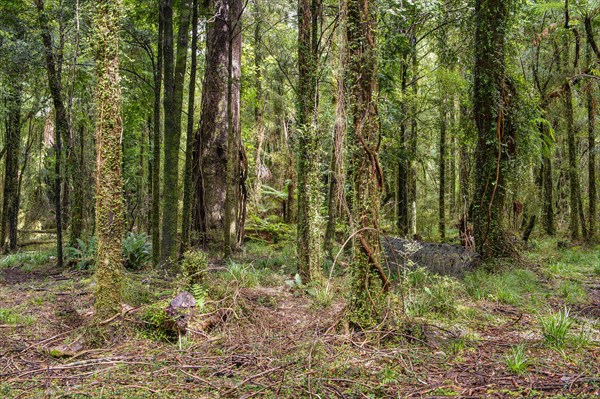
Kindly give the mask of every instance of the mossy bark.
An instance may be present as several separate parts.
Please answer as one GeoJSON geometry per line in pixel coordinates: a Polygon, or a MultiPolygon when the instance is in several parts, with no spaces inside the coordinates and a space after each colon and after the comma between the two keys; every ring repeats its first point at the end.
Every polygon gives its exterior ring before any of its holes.
{"type": "Polygon", "coordinates": [[[188,96],[187,122],[184,179],[183,201],[182,218],[182,230],[181,235],[180,258],[188,250],[190,242],[191,216],[192,186],[193,136],[194,138],[194,116],[195,96],[196,80],[197,58],[198,24],[198,4],[197,0],[193,0],[192,7],[192,31],[191,54],[190,76],[188,96]]]}
{"type": "Polygon", "coordinates": [[[508,102],[509,95],[506,85],[505,50],[505,38],[508,27],[508,15],[511,1],[501,0],[477,0],[475,8],[475,21],[476,25],[475,42],[474,101],[475,119],[478,135],[475,157],[475,191],[473,201],[473,217],[474,234],[477,250],[483,258],[512,255],[512,249],[509,244],[503,227],[503,207],[505,199],[505,176],[508,172],[508,154],[506,150],[510,134],[508,102]]]}
{"type": "Polygon", "coordinates": [[[376,100],[377,91],[376,56],[376,37],[375,33],[377,12],[374,0],[348,0],[347,30],[348,46],[348,71],[349,107],[352,121],[350,135],[353,147],[354,212],[355,240],[354,257],[351,268],[352,287],[349,300],[349,323],[356,328],[370,328],[383,320],[389,282],[381,265],[382,253],[379,238],[379,219],[380,197],[384,182],[379,160],[379,146],[381,141],[376,100]]]}
{"type": "Polygon", "coordinates": [[[17,230],[18,226],[19,196],[18,184],[19,172],[19,159],[21,135],[21,115],[23,99],[23,87],[22,83],[18,83],[19,78],[13,75],[9,79],[6,83],[5,103],[7,107],[7,116],[5,136],[5,166],[3,194],[2,215],[0,230],[0,246],[4,248],[8,231],[9,244],[8,247],[11,252],[17,250],[17,230]]]}
{"type": "Polygon", "coordinates": [[[63,219],[61,187],[62,187],[61,167],[62,161],[62,138],[68,134],[68,123],[66,110],[62,96],[61,83],[61,63],[57,61],[57,57],[55,53],[47,15],[45,9],[44,0],[35,0],[44,48],[47,76],[55,113],[55,133],[54,137],[55,153],[55,179],[54,183],[55,209],[55,216],[57,232],[57,264],[60,269],[63,265],[63,219]]]}
{"type": "Polygon", "coordinates": [[[152,150],[153,154],[152,163],[152,214],[151,218],[152,234],[152,258],[153,266],[156,267],[160,260],[160,177],[161,155],[162,130],[161,127],[161,92],[163,65],[163,48],[164,22],[162,5],[159,1],[158,14],[158,33],[156,62],[154,65],[154,98],[153,119],[152,150]]]}
{"type": "Polygon", "coordinates": [[[97,156],[96,185],[96,232],[98,239],[95,299],[95,321],[100,322],[120,313],[121,309],[122,250],[121,246],[123,230],[123,194],[121,174],[122,154],[121,142],[122,130],[121,109],[120,111],[121,91],[119,83],[119,64],[118,60],[119,42],[119,23],[121,4],[119,0],[100,0],[95,3],[95,43],[97,85],[95,94],[96,108],[96,125],[95,129],[97,156]]]}
{"type": "Polygon", "coordinates": [[[191,9],[191,0],[181,0],[179,11],[179,23],[177,37],[177,50],[174,52],[173,13],[173,0],[163,0],[164,34],[164,102],[164,147],[163,192],[163,209],[161,251],[160,257],[163,262],[176,260],[178,255],[177,234],[180,194],[179,179],[179,164],[184,81],[187,61],[189,28],[191,9]]]}
{"type": "Polygon", "coordinates": [[[320,191],[320,173],[319,154],[320,142],[317,124],[317,92],[318,44],[317,31],[320,21],[319,12],[320,0],[299,0],[298,5],[298,64],[299,70],[298,93],[298,107],[297,120],[298,124],[297,143],[298,175],[298,202],[297,229],[298,271],[304,282],[320,279],[323,254],[323,239],[322,218],[320,213],[322,197],[320,191]]]}

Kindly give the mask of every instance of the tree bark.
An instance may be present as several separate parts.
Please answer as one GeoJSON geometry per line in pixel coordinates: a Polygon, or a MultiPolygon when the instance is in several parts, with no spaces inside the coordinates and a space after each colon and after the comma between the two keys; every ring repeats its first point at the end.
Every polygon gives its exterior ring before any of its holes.
{"type": "Polygon", "coordinates": [[[162,2],[159,2],[158,13],[158,30],[156,63],[153,64],[154,86],[153,130],[152,139],[153,156],[152,161],[152,219],[151,223],[152,237],[152,260],[154,268],[158,266],[160,259],[160,179],[161,153],[161,106],[161,90],[163,74],[163,52],[164,30],[164,20],[162,2]]]}
{"type": "Polygon", "coordinates": [[[61,59],[54,54],[52,39],[48,23],[48,18],[44,9],[44,0],[35,0],[38,13],[38,20],[40,25],[42,41],[44,46],[46,66],[49,87],[54,106],[55,116],[55,179],[54,183],[55,197],[55,214],[57,229],[57,266],[62,269],[63,263],[63,234],[61,193],[62,181],[61,174],[62,152],[62,137],[67,135],[68,129],[67,115],[62,96],[61,81],[61,59]]]}
{"type": "Polygon", "coordinates": [[[123,230],[123,196],[121,174],[122,150],[121,146],[122,124],[120,113],[121,92],[119,84],[119,65],[118,58],[119,36],[119,23],[121,3],[119,0],[99,0],[95,3],[96,9],[95,21],[96,67],[97,82],[96,93],[96,138],[97,160],[96,183],[96,232],[98,239],[95,303],[95,321],[99,323],[121,312],[122,249],[121,245],[123,230]]]}
{"type": "Polygon", "coordinates": [[[194,120],[195,93],[196,83],[197,56],[198,24],[198,0],[193,0],[192,9],[192,31],[191,54],[190,77],[188,96],[187,125],[186,136],[185,164],[184,181],[183,207],[182,214],[182,225],[180,257],[187,251],[190,242],[192,187],[192,168],[193,154],[194,120]]]}
{"type": "Polygon", "coordinates": [[[322,254],[322,233],[320,209],[321,207],[319,157],[319,137],[317,124],[318,90],[317,84],[318,52],[317,32],[320,22],[319,10],[320,0],[298,0],[298,65],[299,69],[298,92],[298,114],[297,118],[298,128],[297,138],[298,148],[298,211],[297,228],[298,272],[304,281],[318,279],[321,274],[322,254]]]}
{"type": "Polygon", "coordinates": [[[23,85],[19,82],[20,78],[12,75],[6,83],[6,94],[7,118],[5,126],[5,148],[6,154],[4,180],[2,212],[2,218],[0,228],[0,246],[4,248],[8,229],[9,246],[8,247],[11,252],[17,250],[17,239],[19,200],[18,182],[19,178],[19,159],[21,136],[21,117],[23,98],[23,85]]]}
{"type": "Polygon", "coordinates": [[[179,158],[181,135],[181,123],[183,99],[183,93],[188,47],[188,41],[191,5],[190,0],[181,0],[179,11],[179,22],[177,38],[177,49],[176,54],[173,47],[173,0],[163,0],[164,34],[164,98],[163,102],[164,110],[164,135],[163,210],[161,252],[161,260],[164,262],[176,260],[178,248],[177,243],[177,237],[179,194],[179,158]]]}
{"type": "Polygon", "coordinates": [[[355,328],[367,328],[375,326],[382,321],[389,283],[388,279],[381,265],[382,253],[379,238],[379,219],[380,197],[384,182],[379,160],[380,133],[376,97],[378,92],[376,66],[376,3],[372,0],[348,0],[347,32],[348,46],[348,75],[349,105],[352,124],[351,136],[354,141],[353,167],[354,171],[354,201],[353,218],[355,222],[355,242],[354,257],[351,268],[351,293],[348,306],[349,310],[349,322],[355,328]]]}
{"type": "Polygon", "coordinates": [[[475,179],[474,208],[474,234],[477,250],[484,259],[495,257],[512,255],[512,249],[507,241],[503,227],[503,206],[505,198],[505,189],[504,185],[505,175],[508,171],[508,156],[505,144],[510,134],[509,117],[507,106],[508,96],[506,84],[506,72],[504,55],[505,35],[508,28],[508,15],[511,1],[499,0],[477,0],[475,7],[475,21],[476,25],[475,40],[474,95],[475,122],[477,127],[478,137],[475,158],[476,175],[475,179]]]}
{"type": "MultiPolygon", "coordinates": [[[[203,84],[200,126],[194,138],[193,179],[194,183],[193,228],[201,237],[203,246],[222,250],[224,245],[225,209],[227,181],[226,177],[227,163],[228,133],[227,102],[228,93],[229,34],[227,26],[230,11],[241,10],[241,0],[229,0],[217,2],[211,0],[209,7],[217,17],[207,23],[205,71],[203,84]]],[[[232,44],[232,80],[239,83],[241,71],[241,35],[235,35],[232,44]]],[[[240,96],[239,85],[232,85],[232,113],[235,126],[239,126],[239,100],[240,96]]]]}

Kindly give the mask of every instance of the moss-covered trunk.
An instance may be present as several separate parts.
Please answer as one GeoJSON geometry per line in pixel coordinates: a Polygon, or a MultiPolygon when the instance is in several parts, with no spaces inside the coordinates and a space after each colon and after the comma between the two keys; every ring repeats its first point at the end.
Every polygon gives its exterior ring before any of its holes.
{"type": "Polygon", "coordinates": [[[506,80],[505,55],[504,49],[506,32],[508,28],[508,14],[511,1],[501,0],[477,0],[475,8],[475,20],[476,26],[475,43],[474,90],[474,101],[475,119],[478,135],[475,157],[475,189],[473,201],[474,215],[473,223],[475,240],[477,249],[483,258],[513,255],[503,227],[503,207],[505,199],[505,178],[508,171],[508,158],[505,145],[510,134],[509,127],[509,113],[507,107],[508,95],[505,84],[506,80]]]}
{"type": "Polygon", "coordinates": [[[298,180],[297,248],[298,252],[298,272],[304,281],[318,279],[321,273],[323,233],[322,229],[320,182],[319,147],[320,143],[317,124],[317,98],[318,94],[317,81],[318,53],[317,30],[320,23],[319,10],[320,4],[319,0],[298,0],[298,64],[299,70],[297,116],[298,129],[297,140],[298,180]]]}
{"type": "Polygon", "coordinates": [[[376,100],[377,90],[376,57],[376,19],[377,13],[375,0],[348,0],[347,30],[348,46],[348,81],[350,115],[352,122],[350,135],[353,148],[354,213],[355,239],[354,258],[351,268],[352,287],[349,302],[349,323],[356,328],[368,328],[382,322],[389,282],[381,265],[382,253],[379,238],[379,219],[380,197],[383,186],[383,176],[379,161],[380,133],[376,100]]]}
{"type": "Polygon", "coordinates": [[[23,85],[19,82],[19,78],[15,76],[11,76],[6,84],[6,98],[5,103],[7,107],[7,116],[5,136],[5,155],[6,153],[4,179],[2,211],[2,216],[0,228],[0,246],[4,248],[8,231],[9,244],[8,247],[11,252],[17,250],[17,235],[19,203],[18,199],[19,195],[18,185],[19,169],[19,161],[21,134],[21,118],[23,98],[23,85]]]}
{"type": "Polygon", "coordinates": [[[156,61],[153,72],[154,78],[154,96],[153,119],[152,148],[153,155],[152,160],[152,214],[151,218],[152,242],[152,260],[154,268],[158,265],[160,258],[160,177],[162,132],[161,127],[161,92],[163,65],[163,50],[164,20],[161,1],[159,2],[158,11],[158,29],[157,52],[156,61]]]}
{"type": "Polygon", "coordinates": [[[179,179],[179,166],[183,96],[184,83],[188,48],[188,42],[191,5],[191,0],[181,0],[179,11],[179,23],[177,37],[177,52],[174,51],[173,14],[173,0],[163,0],[164,34],[164,102],[164,147],[163,192],[163,209],[161,251],[161,261],[172,261],[176,259],[178,254],[177,233],[180,194],[179,179]]]}
{"type": "Polygon", "coordinates": [[[121,287],[123,216],[123,198],[121,174],[122,152],[121,144],[122,124],[120,107],[121,93],[119,82],[119,64],[118,60],[119,42],[119,23],[121,3],[119,0],[98,0],[95,5],[95,43],[97,85],[95,94],[96,108],[96,121],[95,128],[97,156],[96,185],[96,232],[98,239],[95,302],[95,321],[100,322],[121,312],[121,287]]]}
{"type": "Polygon", "coordinates": [[[63,264],[63,231],[61,191],[62,183],[61,173],[62,155],[62,138],[66,136],[68,132],[68,126],[67,115],[62,95],[61,84],[61,63],[57,62],[57,58],[54,52],[54,47],[48,21],[48,16],[45,9],[43,0],[35,0],[38,13],[38,19],[41,30],[41,35],[44,48],[46,68],[49,87],[53,103],[55,114],[55,132],[54,136],[55,154],[55,173],[54,188],[55,204],[54,202],[57,233],[57,264],[60,269],[63,264]]]}
{"type": "Polygon", "coordinates": [[[198,4],[197,0],[193,0],[192,7],[192,31],[191,54],[190,76],[188,96],[188,101],[185,158],[183,200],[180,257],[187,251],[190,241],[191,217],[192,183],[192,172],[194,125],[195,92],[196,84],[197,55],[198,27],[198,4]]]}

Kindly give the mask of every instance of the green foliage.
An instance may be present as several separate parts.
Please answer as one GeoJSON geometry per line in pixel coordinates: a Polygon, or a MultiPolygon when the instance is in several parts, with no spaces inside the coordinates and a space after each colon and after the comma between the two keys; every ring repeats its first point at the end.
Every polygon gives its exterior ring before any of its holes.
{"type": "Polygon", "coordinates": [[[178,338],[174,331],[165,328],[169,320],[169,318],[164,309],[168,306],[168,301],[160,301],[149,306],[144,309],[141,315],[142,327],[141,331],[143,336],[152,340],[172,343],[175,342],[178,338]]]}
{"type": "Polygon", "coordinates": [[[528,294],[532,294],[540,290],[538,277],[532,271],[524,269],[516,269],[496,274],[479,269],[465,276],[464,281],[468,294],[476,300],[488,299],[511,305],[519,305],[528,294]]]}
{"type": "Polygon", "coordinates": [[[95,267],[97,247],[97,237],[93,236],[86,241],[79,239],[76,240],[77,244],[76,247],[67,247],[65,250],[68,265],[72,265],[79,270],[87,270],[95,267]]]}
{"type": "Polygon", "coordinates": [[[426,316],[428,313],[433,312],[451,317],[456,314],[457,309],[456,305],[464,291],[461,285],[456,279],[445,276],[432,275],[423,268],[418,268],[407,273],[405,280],[408,288],[405,299],[405,309],[408,314],[417,317],[426,316]]]}
{"type": "Polygon", "coordinates": [[[124,265],[127,269],[134,270],[141,270],[147,265],[151,258],[152,249],[149,241],[149,237],[144,233],[137,234],[132,232],[130,232],[122,241],[124,265]]]}
{"type": "Polygon", "coordinates": [[[529,360],[526,356],[523,343],[515,346],[511,347],[510,353],[505,356],[505,362],[507,369],[516,374],[522,374],[526,372],[529,365],[529,360]]]}
{"type": "Polygon", "coordinates": [[[132,306],[137,306],[150,303],[157,299],[156,289],[148,283],[131,278],[124,280],[123,287],[123,298],[124,302],[132,306]]]}
{"type": "Polygon", "coordinates": [[[539,317],[539,322],[541,326],[542,334],[549,345],[557,348],[561,348],[566,344],[567,336],[573,324],[573,320],[569,317],[569,309],[565,308],[563,310],[558,312],[539,317]]]}
{"type": "Polygon", "coordinates": [[[561,295],[565,300],[566,303],[571,304],[577,304],[585,302],[587,298],[587,294],[585,290],[580,283],[576,281],[567,280],[561,282],[559,286],[559,291],[561,295]]]}
{"type": "Polygon", "coordinates": [[[195,285],[200,285],[204,282],[208,265],[208,258],[205,252],[201,251],[187,251],[183,256],[181,264],[182,279],[185,288],[193,287],[195,285]]]}
{"type": "Polygon", "coordinates": [[[20,252],[9,254],[5,256],[0,259],[0,269],[9,268],[27,268],[31,269],[35,266],[39,266],[49,263],[51,254],[46,251],[36,251],[34,252],[20,252]]]}
{"type": "Polygon", "coordinates": [[[271,271],[267,269],[261,269],[255,268],[253,264],[244,264],[235,262],[232,260],[228,263],[227,272],[223,273],[222,274],[223,279],[227,281],[235,281],[239,287],[250,288],[256,287],[261,285],[264,286],[269,286],[280,283],[278,281],[274,281],[271,271]]]}
{"type": "Polygon", "coordinates": [[[34,322],[34,318],[31,316],[25,316],[21,314],[13,309],[7,308],[0,308],[0,324],[20,325],[24,325],[29,326],[34,322]]]}

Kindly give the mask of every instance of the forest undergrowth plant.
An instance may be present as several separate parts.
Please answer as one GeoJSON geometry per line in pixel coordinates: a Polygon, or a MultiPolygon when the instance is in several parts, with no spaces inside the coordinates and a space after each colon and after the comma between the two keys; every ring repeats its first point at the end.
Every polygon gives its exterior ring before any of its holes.
{"type": "Polygon", "coordinates": [[[33,268],[47,264],[50,260],[51,253],[47,251],[37,251],[35,252],[18,252],[11,254],[5,256],[0,259],[0,270],[6,268],[22,268],[26,267],[31,270],[23,270],[26,271],[30,271],[34,269],[33,268]]]}
{"type": "Polygon", "coordinates": [[[127,269],[137,271],[143,269],[149,262],[151,258],[152,248],[148,236],[144,233],[137,234],[131,231],[123,240],[122,243],[124,264],[127,269]]]}
{"type": "Polygon", "coordinates": [[[524,344],[519,344],[510,348],[510,352],[504,358],[507,369],[516,374],[522,374],[526,372],[530,362],[525,353],[524,344]]]}
{"type": "Polygon", "coordinates": [[[183,289],[188,289],[196,285],[203,285],[206,276],[208,265],[208,258],[205,252],[201,251],[188,251],[183,254],[183,259],[181,263],[181,276],[183,289]]]}
{"type": "Polygon", "coordinates": [[[542,334],[546,341],[549,345],[558,349],[563,348],[567,340],[567,336],[573,324],[573,320],[569,314],[569,310],[565,307],[563,310],[543,316],[539,316],[539,321],[541,328],[542,334]]]}
{"type": "Polygon", "coordinates": [[[96,259],[97,239],[94,235],[86,241],[80,239],[76,239],[76,247],[68,247],[65,249],[67,261],[67,264],[79,270],[87,270],[92,269],[95,265],[96,259]]]}

